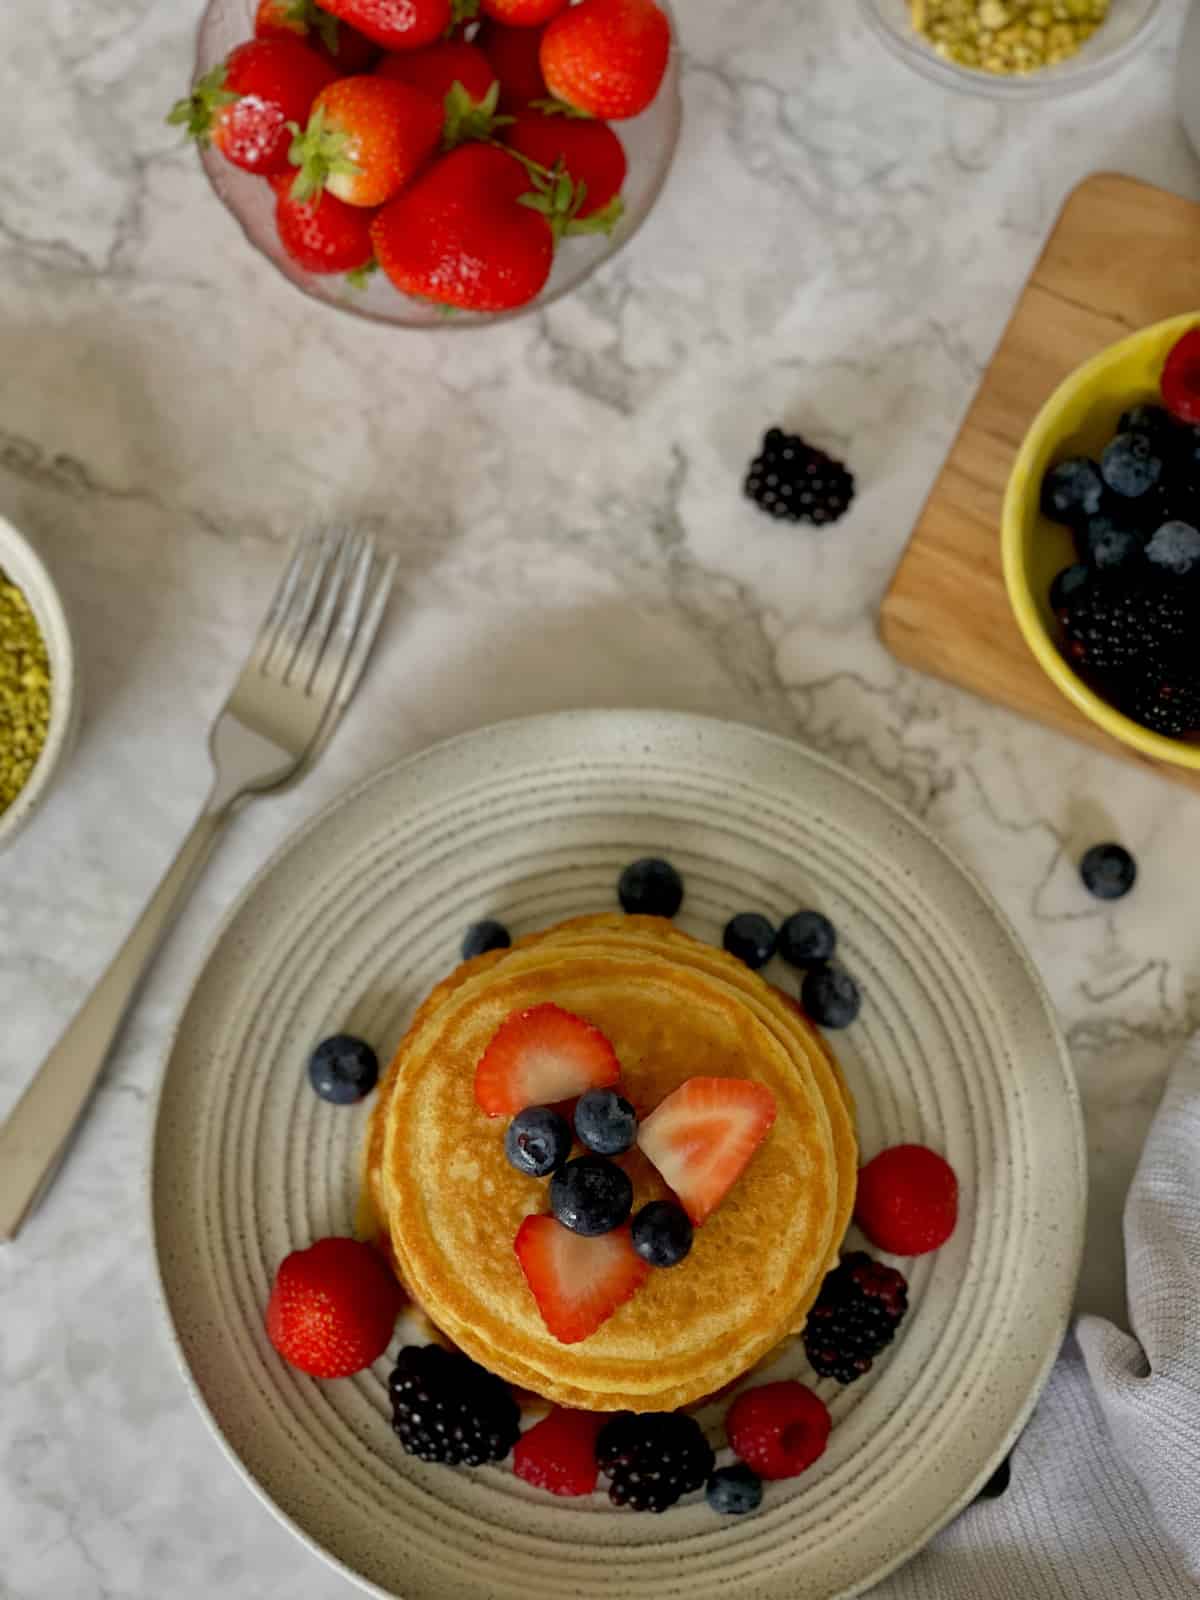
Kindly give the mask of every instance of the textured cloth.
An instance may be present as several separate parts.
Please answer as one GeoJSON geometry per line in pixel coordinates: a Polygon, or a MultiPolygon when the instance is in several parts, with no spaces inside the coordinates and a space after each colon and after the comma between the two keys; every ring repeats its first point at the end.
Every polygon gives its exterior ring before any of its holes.
{"type": "Polygon", "coordinates": [[[1183,1600],[1200,1595],[1200,1041],[1193,1041],[1173,1071],[1130,1190],[1124,1215],[1131,1337],[1100,1318],[1084,1317],[1066,1343],[1034,1416],[1013,1452],[1011,1488],[999,1499],[976,1502],[912,1562],[871,1591],[871,1600],[1183,1600]]]}

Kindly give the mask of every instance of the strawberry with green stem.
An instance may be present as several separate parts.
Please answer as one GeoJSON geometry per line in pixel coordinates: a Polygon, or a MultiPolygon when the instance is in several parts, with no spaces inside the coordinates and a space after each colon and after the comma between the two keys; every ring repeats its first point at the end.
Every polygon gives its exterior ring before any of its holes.
{"type": "Polygon", "coordinates": [[[448,150],[469,140],[487,138],[508,119],[498,117],[499,86],[495,72],[487,58],[471,44],[460,40],[445,40],[425,50],[389,55],[378,67],[376,75],[389,80],[406,83],[429,94],[444,111],[442,149],[448,150]]]}
{"type": "Polygon", "coordinates": [[[583,0],[560,13],[547,25],[540,49],[540,65],[551,95],[582,113],[609,121],[635,117],[649,106],[658,92],[668,64],[671,41],[670,24],[664,12],[651,0],[583,0]]]}
{"type": "Polygon", "coordinates": [[[294,128],[289,160],[299,169],[291,194],[298,203],[311,200],[324,189],[349,206],[379,207],[394,197],[415,178],[437,148],[442,132],[442,111],[432,97],[410,86],[371,75],[338,80],[316,97],[306,129],[294,128]]]}
{"type": "Polygon", "coordinates": [[[626,154],[615,132],[603,122],[529,109],[518,113],[501,134],[504,143],[546,175],[558,171],[565,172],[575,184],[579,202],[573,220],[580,221],[601,217],[606,228],[613,227],[624,211],[619,195],[627,170],[626,154]]]}
{"type": "Polygon", "coordinates": [[[268,177],[287,170],[292,126],[305,122],[318,95],[336,80],[335,70],[298,40],[274,38],[252,40],[234,49],[226,60],[200,79],[188,96],[175,104],[166,121],[182,128],[203,148],[211,143],[232,163],[257,175],[268,177]]]}
{"type": "Polygon", "coordinates": [[[276,227],[281,244],[291,260],[306,272],[317,275],[345,274],[354,287],[362,287],[374,265],[371,226],[376,213],[372,210],[347,205],[325,190],[309,200],[297,200],[293,197],[294,175],[281,174],[270,180],[276,195],[276,227]]]}
{"type": "Polygon", "coordinates": [[[326,0],[326,7],[338,18],[388,50],[416,50],[432,44],[448,35],[452,29],[475,18],[478,11],[478,0],[326,0]]]}
{"type": "Polygon", "coordinates": [[[375,44],[316,4],[314,0],[259,0],[255,22],[255,36],[259,38],[298,38],[314,49],[345,77],[370,70],[379,52],[375,44]]]}
{"type": "Polygon", "coordinates": [[[540,47],[544,30],[524,27],[510,27],[485,17],[474,40],[475,45],[489,60],[501,85],[500,106],[506,112],[512,112],[548,96],[548,90],[540,67],[540,47]]]}

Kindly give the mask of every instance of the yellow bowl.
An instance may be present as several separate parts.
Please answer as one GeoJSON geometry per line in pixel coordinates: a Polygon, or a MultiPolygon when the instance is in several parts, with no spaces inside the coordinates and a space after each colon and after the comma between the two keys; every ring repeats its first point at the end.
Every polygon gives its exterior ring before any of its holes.
{"type": "Polygon", "coordinates": [[[1077,559],[1069,530],[1041,515],[1040,490],[1046,471],[1057,461],[1076,454],[1097,457],[1114,432],[1119,415],[1134,403],[1158,400],[1161,372],[1169,351],[1182,335],[1200,324],[1200,312],[1157,323],[1107,348],[1068,377],[1048,400],[1029,429],[1014,464],[1006,492],[1002,522],[1002,555],[1007,592],[1021,632],[1040,665],[1057,687],[1086,716],[1114,738],[1157,761],[1200,770],[1200,743],[1175,740],[1145,729],[1104,700],[1070,666],[1057,645],[1058,627],[1048,599],[1053,576],[1077,559]]]}

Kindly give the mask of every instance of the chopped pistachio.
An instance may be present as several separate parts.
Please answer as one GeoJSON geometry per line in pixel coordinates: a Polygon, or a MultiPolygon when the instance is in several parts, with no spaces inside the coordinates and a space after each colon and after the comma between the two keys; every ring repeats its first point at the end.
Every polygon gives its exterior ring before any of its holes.
{"type": "Polygon", "coordinates": [[[50,666],[45,644],[25,595],[0,570],[0,815],[9,807],[29,777],[47,736],[50,714],[50,666]]]}
{"type": "Polygon", "coordinates": [[[1029,73],[1065,60],[1077,52],[1107,18],[1110,0],[909,0],[912,28],[930,41],[939,56],[959,64],[1002,75],[1029,73]]]}

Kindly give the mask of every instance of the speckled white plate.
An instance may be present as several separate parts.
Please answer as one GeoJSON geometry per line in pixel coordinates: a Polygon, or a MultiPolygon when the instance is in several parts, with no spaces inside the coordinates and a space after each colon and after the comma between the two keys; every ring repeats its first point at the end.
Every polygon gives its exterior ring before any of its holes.
{"type": "MultiPolygon", "coordinates": [[[[1042,988],[996,907],[919,825],[858,781],[796,745],[748,728],[678,715],[643,713],[569,713],[497,726],[427,751],[358,788],[295,838],[256,879],[226,922],[183,1014],[159,1102],[151,1181],[155,1236],[165,1301],[191,1387],[225,1449],[250,1483],[309,1545],[377,1593],[422,1600],[822,1600],[857,1593],[917,1549],[970,1499],[1008,1449],[1032,1408],[1066,1325],[1083,1239],[1085,1167],[1079,1106],[1068,1062],[1042,988]],[[519,934],[571,915],[613,907],[620,866],[648,852],[669,855],[687,882],[680,925],[715,942],[731,912],[758,908],[776,920],[802,905],[822,907],[840,928],[843,955],[865,990],[862,1019],[835,1041],[857,1101],[864,1153],[907,1138],[944,1150],[961,1177],[961,1221],[947,1247],[908,1266],[913,1307],[897,1341],[866,1379],[843,1391],[823,1384],[836,1422],[826,1456],[802,1478],[769,1486],[763,1511],[741,1522],[720,1522],[698,1497],[658,1518],[613,1510],[604,1497],[561,1503],[524,1486],[503,1466],[470,1471],[425,1466],[406,1457],[388,1425],[386,1359],[356,1378],[322,1385],[285,1366],[266,1342],[261,1319],[275,1265],[290,1249],[353,1226],[364,1110],[328,1107],[310,1092],[304,1067],[313,1042],[341,1028],[372,1038],[385,1060],[419,999],[454,962],[464,926],[493,913],[519,934]]],[[[798,1348],[777,1365],[779,1374],[808,1372],[798,1348]]]]}

